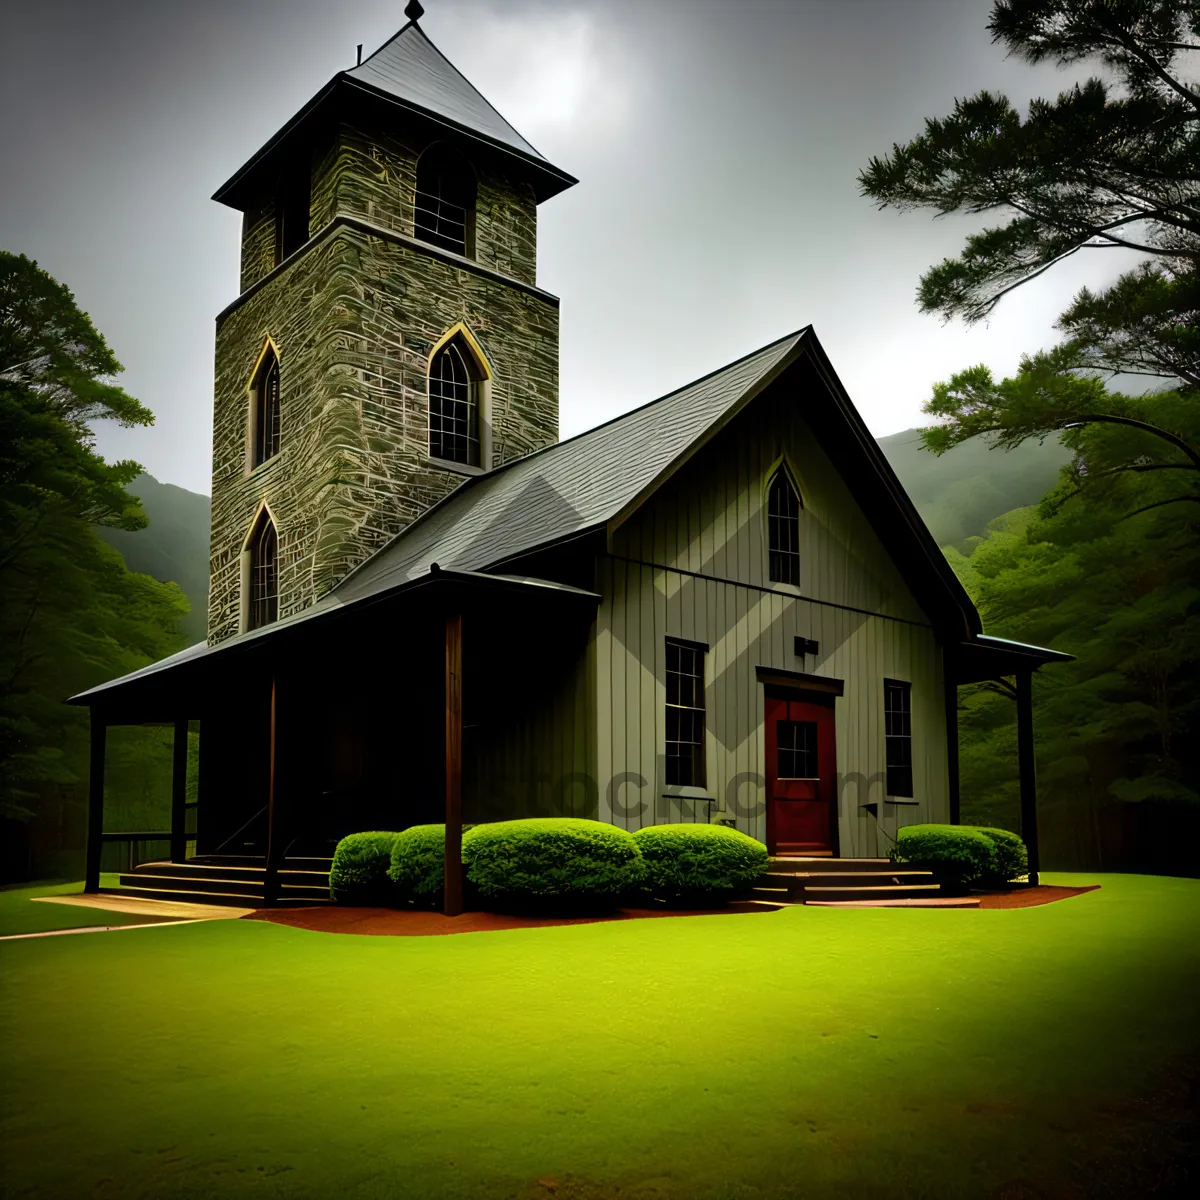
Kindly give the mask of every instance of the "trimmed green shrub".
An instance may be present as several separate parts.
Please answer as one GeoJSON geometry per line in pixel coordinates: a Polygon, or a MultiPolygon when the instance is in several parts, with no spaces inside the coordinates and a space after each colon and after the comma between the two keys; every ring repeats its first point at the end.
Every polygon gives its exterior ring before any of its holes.
{"type": "Polygon", "coordinates": [[[982,880],[985,886],[1001,886],[1027,874],[1029,867],[1027,850],[1022,838],[1011,831],[988,827],[971,827],[992,840],[994,844],[994,862],[992,867],[982,880]]]}
{"type": "Polygon", "coordinates": [[[421,906],[437,905],[444,888],[445,824],[415,825],[397,835],[392,847],[388,877],[395,886],[396,901],[421,906]]]}
{"type": "Polygon", "coordinates": [[[330,892],[332,899],[338,903],[360,905],[385,905],[392,902],[394,891],[388,876],[393,844],[398,835],[391,832],[362,832],[349,835],[341,840],[336,847],[330,871],[330,892]]]}
{"type": "Polygon", "coordinates": [[[901,827],[890,856],[894,862],[908,864],[932,871],[939,881],[949,886],[997,886],[1024,874],[1028,868],[1026,848],[1019,836],[1003,830],[981,827],[927,824],[901,827]]]}
{"type": "Polygon", "coordinates": [[[615,826],[597,821],[572,818],[533,818],[477,825],[463,836],[463,857],[467,879],[481,899],[504,906],[564,909],[612,907],[642,883],[641,860],[632,834],[615,826]]]}
{"type": "Polygon", "coordinates": [[[646,887],[655,898],[670,904],[706,906],[727,901],[752,886],[769,864],[769,856],[765,846],[747,835],[727,826],[708,824],[672,824],[643,827],[632,835],[645,863],[646,887]]]}

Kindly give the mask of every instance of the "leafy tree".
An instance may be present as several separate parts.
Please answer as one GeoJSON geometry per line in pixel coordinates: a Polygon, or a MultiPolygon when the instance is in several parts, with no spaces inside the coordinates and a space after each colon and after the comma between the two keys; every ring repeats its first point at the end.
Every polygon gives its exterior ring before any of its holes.
{"type": "Polygon", "coordinates": [[[1010,450],[1030,437],[1045,437],[1050,430],[1062,430],[1062,441],[1073,455],[1068,477],[1057,496],[1058,503],[1087,487],[1102,486],[1120,474],[1164,474],[1176,484],[1150,504],[1200,503],[1200,453],[1189,430],[1195,423],[1195,393],[1176,391],[1130,396],[1109,391],[1098,377],[1064,371],[1057,352],[1023,359],[1017,376],[996,382],[987,366],[977,366],[958,373],[947,382],[936,384],[925,411],[945,422],[921,431],[925,447],[939,454],[971,438],[985,434],[994,446],[1010,450]]]}
{"type": "MultiPolygon", "coordinates": [[[[1186,862],[1170,860],[1172,825],[1191,820],[1200,802],[1200,751],[1192,733],[1200,723],[1200,518],[1193,506],[1176,504],[1171,472],[1121,473],[1107,476],[1091,490],[1089,504],[1066,503],[1077,486],[1071,468],[1039,509],[1020,510],[992,523],[988,535],[946,555],[978,604],[989,632],[1050,645],[1076,655],[1076,661],[1035,674],[1038,758],[1047,861],[1057,866],[1185,868],[1186,862]],[[1159,861],[1131,860],[1133,849],[1112,835],[1114,813],[1135,810],[1156,832],[1159,861]]],[[[1003,692],[983,686],[961,691],[961,719],[964,820],[1012,826],[1019,808],[1013,703],[1003,692]]],[[[1091,427],[1071,433],[1085,440],[1084,452],[1097,462],[1112,429],[1091,427]]],[[[1179,408],[1186,433],[1197,436],[1195,412],[1175,393],[1159,397],[1163,406],[1179,408]]],[[[1114,406],[1135,406],[1137,398],[1113,397],[1114,406]]]]}
{"type": "Polygon", "coordinates": [[[1200,48],[1200,4],[1195,0],[997,0],[988,26],[995,40],[1032,64],[1049,60],[1063,66],[1098,59],[1119,82],[1117,87],[1093,77],[1050,100],[1034,99],[1024,120],[1006,97],[985,92],[957,101],[950,117],[926,120],[924,134],[872,161],[859,178],[863,192],[885,206],[978,214],[1000,212],[1008,219],[969,237],[961,254],[932,268],[921,280],[918,296],[922,310],[978,322],[1006,295],[1083,249],[1132,248],[1149,257],[1102,292],[1082,290],[1057,324],[1067,336],[1054,361],[1059,367],[1148,374],[1196,388],[1200,381],[1200,90],[1186,79],[1200,48]]]}
{"type": "Polygon", "coordinates": [[[91,424],[98,419],[115,419],[127,425],[150,425],[152,414],[110,381],[122,368],[69,291],[24,256],[0,253],[0,816],[24,821],[57,808],[59,823],[70,825],[61,808],[82,803],[81,779],[86,765],[86,714],[62,704],[68,695],[151,662],[180,647],[179,621],[188,608],[178,588],[127,571],[119,553],[96,537],[96,525],[135,530],[146,524],[138,502],[124,488],[141,470],[135,462],[107,463],[95,452],[91,424]]]}

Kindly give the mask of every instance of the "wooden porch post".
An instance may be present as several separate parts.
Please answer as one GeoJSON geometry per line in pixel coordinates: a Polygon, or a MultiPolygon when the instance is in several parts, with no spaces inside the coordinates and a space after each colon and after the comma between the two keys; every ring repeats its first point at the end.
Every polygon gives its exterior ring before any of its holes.
{"type": "Polygon", "coordinates": [[[84,892],[95,893],[99,891],[103,826],[106,735],[106,721],[93,707],[90,712],[89,801],[84,892]]]}
{"type": "Polygon", "coordinates": [[[461,779],[462,775],[462,615],[456,614],[446,618],[445,641],[445,782],[446,792],[444,880],[444,913],[450,917],[462,914],[463,898],[461,779]]]}
{"type": "Polygon", "coordinates": [[[183,863],[186,857],[186,798],[189,721],[185,718],[176,719],[174,727],[173,747],[171,813],[171,841],[170,858],[173,863],[183,863]]]}
{"type": "Polygon", "coordinates": [[[278,791],[277,736],[277,682],[273,673],[271,680],[269,722],[268,829],[267,858],[264,879],[264,907],[275,906],[279,896],[279,882],[278,875],[283,846],[278,791]]]}
{"type": "Polygon", "coordinates": [[[1028,851],[1030,884],[1036,886],[1039,881],[1039,849],[1036,776],[1032,699],[1032,670],[1018,671],[1015,677],[1016,685],[1018,758],[1021,810],[1021,832],[1028,851]]]}
{"type": "Polygon", "coordinates": [[[960,751],[958,713],[958,685],[953,675],[949,656],[943,656],[944,677],[949,803],[949,817],[951,825],[961,824],[960,751]]]}

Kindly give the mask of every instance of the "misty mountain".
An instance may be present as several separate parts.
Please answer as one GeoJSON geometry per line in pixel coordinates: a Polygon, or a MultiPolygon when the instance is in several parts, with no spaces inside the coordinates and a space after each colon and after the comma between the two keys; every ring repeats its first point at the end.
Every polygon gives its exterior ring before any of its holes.
{"type": "Polygon", "coordinates": [[[1070,454],[1056,437],[1040,443],[1031,439],[1012,451],[993,449],[979,437],[962,444],[938,457],[921,448],[919,430],[912,429],[878,439],[880,446],[940,546],[956,545],[971,536],[982,536],[988,523],[1007,512],[1036,503],[1056,484],[1059,470],[1070,460],[1070,454]]]}
{"type": "Polygon", "coordinates": [[[209,558],[210,498],[160,481],[145,473],[128,486],[128,491],[140,498],[150,523],[147,528],[135,532],[103,528],[97,530],[100,536],[120,552],[130,570],[149,575],[163,582],[174,582],[183,590],[192,608],[181,624],[189,644],[204,640],[206,634],[209,558]]]}

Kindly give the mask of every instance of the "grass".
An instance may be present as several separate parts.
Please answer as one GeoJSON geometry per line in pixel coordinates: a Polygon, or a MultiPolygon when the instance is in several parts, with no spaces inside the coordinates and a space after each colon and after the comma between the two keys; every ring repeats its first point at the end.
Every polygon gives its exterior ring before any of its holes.
{"type": "Polygon", "coordinates": [[[1100,891],[1044,907],[1014,911],[788,909],[777,913],[650,920],[428,938],[376,938],[312,933],[258,922],[226,921],[144,930],[135,939],[99,934],[0,945],[4,1186],[0,1192],[23,1197],[407,1197],[746,1200],[770,1197],[1080,1198],[1187,1194],[1182,1157],[1194,1129],[1179,1093],[1197,1062],[1200,881],[1108,875],[1100,891]]]}
{"type": "MultiPolygon", "coordinates": [[[[144,916],[86,907],[32,902],[36,897],[80,894],[84,890],[81,881],[0,888],[0,936],[43,932],[95,926],[119,926],[151,923],[144,916]]],[[[119,876],[104,874],[100,879],[104,886],[116,886],[119,876]]]]}

